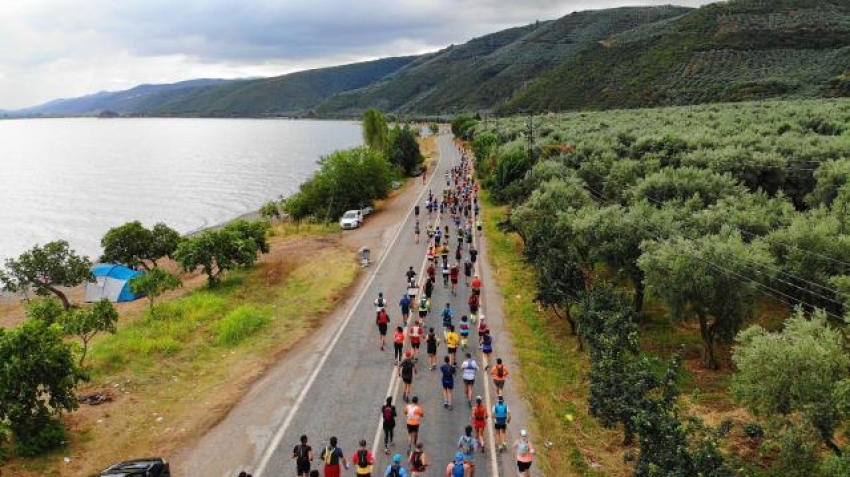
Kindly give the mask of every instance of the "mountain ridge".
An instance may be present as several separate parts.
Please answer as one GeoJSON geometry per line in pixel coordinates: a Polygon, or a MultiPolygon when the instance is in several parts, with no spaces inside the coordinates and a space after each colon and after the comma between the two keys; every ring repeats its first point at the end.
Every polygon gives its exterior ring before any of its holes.
{"type": "Polygon", "coordinates": [[[541,21],[488,34],[426,54],[390,58],[302,71],[271,78],[228,80],[199,79],[164,85],[142,85],[121,92],[103,92],[78,98],[56,100],[25,110],[1,112],[2,116],[96,115],[105,108],[128,116],[271,117],[359,117],[368,106],[400,116],[432,116],[469,112],[512,114],[518,112],[645,107],[772,98],[850,96],[850,3],[837,0],[733,0],[696,9],[676,6],[628,7],[576,12],[554,20],[541,21]]]}

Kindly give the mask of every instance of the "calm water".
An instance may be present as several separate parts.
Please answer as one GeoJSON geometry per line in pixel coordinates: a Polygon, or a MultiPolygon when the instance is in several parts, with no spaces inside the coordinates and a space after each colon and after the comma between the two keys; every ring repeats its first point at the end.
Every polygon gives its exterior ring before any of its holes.
{"type": "Polygon", "coordinates": [[[360,124],[353,122],[319,121],[186,119],[44,119],[0,121],[0,259],[15,256],[35,244],[65,238],[80,252],[95,258],[100,252],[99,240],[109,228],[137,219],[147,226],[162,221],[181,232],[188,232],[220,223],[256,209],[267,200],[291,193],[316,170],[319,157],[338,149],[359,145],[361,141],[360,124]]]}

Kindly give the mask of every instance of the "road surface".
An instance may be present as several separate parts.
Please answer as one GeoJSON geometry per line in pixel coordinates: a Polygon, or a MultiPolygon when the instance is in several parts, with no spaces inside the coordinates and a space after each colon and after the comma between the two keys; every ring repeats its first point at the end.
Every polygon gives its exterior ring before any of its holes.
{"type": "MultiPolygon", "coordinates": [[[[390,457],[383,454],[380,409],[387,396],[392,395],[400,413],[404,406],[393,360],[390,330],[385,352],[379,349],[373,301],[381,291],[387,299],[391,331],[402,322],[398,302],[405,291],[405,272],[411,265],[422,276],[426,247],[426,239],[415,245],[413,238],[414,220],[413,203],[408,202],[403,220],[384,231],[386,247],[375,257],[366,277],[352,290],[352,294],[315,334],[282,358],[264,377],[256,382],[229,414],[196,444],[171,457],[177,475],[233,477],[243,469],[256,477],[295,476],[295,464],[289,457],[301,434],[307,434],[317,456],[312,468],[320,467],[319,452],[332,436],[337,436],[346,456],[350,457],[361,439],[366,439],[370,448],[377,450],[374,475],[383,475],[390,457]]],[[[420,438],[431,463],[427,475],[442,476],[456,449],[456,443],[470,419],[470,411],[463,398],[463,385],[459,375],[456,381],[454,410],[443,408],[439,371],[428,371],[423,344],[418,376],[414,377],[412,393],[418,396],[425,413],[420,430],[420,438]]],[[[501,299],[487,263],[486,244],[475,238],[479,249],[478,272],[484,280],[482,313],[487,317],[494,337],[493,360],[502,356],[514,376],[520,373],[503,322],[501,299]]],[[[422,212],[420,219],[423,231],[428,217],[423,205],[429,189],[439,196],[445,186],[444,172],[460,162],[460,153],[448,134],[438,137],[439,161],[429,173],[427,185],[411,184],[421,190],[416,198],[422,212]]],[[[491,422],[487,424],[486,452],[476,457],[476,476],[516,476],[514,456],[511,452],[496,454],[491,422]]],[[[438,278],[432,301],[432,310],[426,324],[441,333],[439,312],[448,300],[455,311],[455,326],[468,310],[466,302],[469,292],[461,276],[457,297],[453,297],[438,278]]],[[[528,411],[514,380],[509,378],[505,395],[513,417],[508,436],[510,443],[528,421],[528,411]]],[[[483,366],[476,383],[475,394],[485,396],[490,411],[496,398],[491,380],[484,375],[483,366]]],[[[396,429],[396,445],[390,451],[405,454],[407,437],[404,421],[400,415],[396,429]]],[[[440,364],[445,350],[444,344],[437,353],[440,364]]],[[[481,365],[481,353],[475,350],[474,357],[481,365]]],[[[477,343],[477,334],[473,333],[469,343],[477,343]]],[[[532,437],[534,444],[542,450],[542,445],[532,437]]],[[[456,235],[452,226],[453,245],[456,235]]]]}

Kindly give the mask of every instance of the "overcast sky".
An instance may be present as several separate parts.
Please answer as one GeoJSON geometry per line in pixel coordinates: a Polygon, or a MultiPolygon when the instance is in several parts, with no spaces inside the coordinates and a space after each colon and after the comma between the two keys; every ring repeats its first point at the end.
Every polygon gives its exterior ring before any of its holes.
{"type": "Polygon", "coordinates": [[[632,5],[655,5],[670,4],[697,6],[712,2],[706,0],[439,0],[0,0],[0,109],[16,109],[63,97],[73,97],[104,90],[120,90],[144,83],[163,83],[196,78],[225,78],[271,76],[299,70],[354,62],[382,57],[424,53],[502,29],[541,20],[554,19],[574,11],[632,5]]]}

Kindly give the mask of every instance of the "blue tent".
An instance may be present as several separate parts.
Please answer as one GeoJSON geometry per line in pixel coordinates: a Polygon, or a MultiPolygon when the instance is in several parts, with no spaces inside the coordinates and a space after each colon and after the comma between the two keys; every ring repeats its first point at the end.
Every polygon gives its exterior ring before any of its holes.
{"type": "Polygon", "coordinates": [[[129,280],[134,277],[142,273],[121,265],[113,264],[99,264],[92,267],[91,271],[95,281],[86,284],[85,302],[94,302],[105,298],[112,302],[126,302],[135,300],[142,296],[131,293],[129,287],[129,280]]]}

